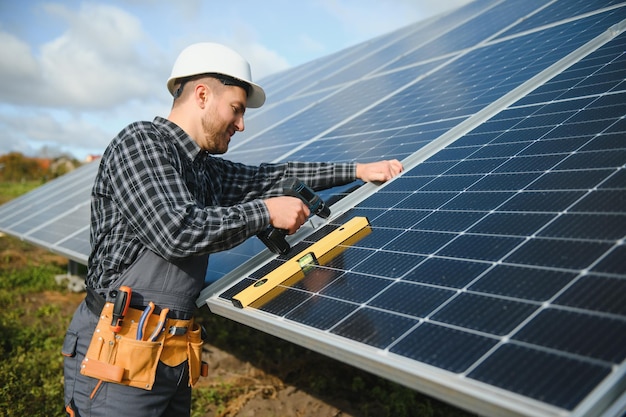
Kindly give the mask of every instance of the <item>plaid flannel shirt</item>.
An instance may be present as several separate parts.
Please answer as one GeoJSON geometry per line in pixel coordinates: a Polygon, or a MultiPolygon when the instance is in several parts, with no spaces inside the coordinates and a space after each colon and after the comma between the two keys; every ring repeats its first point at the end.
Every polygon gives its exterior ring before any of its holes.
{"type": "Polygon", "coordinates": [[[228,249],[263,230],[269,225],[269,214],[262,198],[281,195],[275,184],[284,177],[296,176],[316,190],[348,183],[356,179],[356,167],[354,163],[316,163],[294,162],[253,166],[236,163],[212,156],[201,150],[194,140],[175,124],[161,117],[156,117],[153,122],[137,122],[128,126],[113,139],[103,155],[92,191],[91,212],[91,254],[89,258],[87,285],[96,288],[106,287],[133,262],[142,251],[147,249],[170,261],[191,256],[203,255],[228,249]]]}

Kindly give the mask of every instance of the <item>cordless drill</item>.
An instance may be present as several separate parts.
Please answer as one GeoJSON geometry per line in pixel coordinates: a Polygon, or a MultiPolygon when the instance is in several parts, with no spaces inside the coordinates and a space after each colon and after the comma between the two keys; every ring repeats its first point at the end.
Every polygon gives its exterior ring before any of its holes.
{"type": "MultiPolygon", "coordinates": [[[[330,215],[330,210],[325,204],[323,200],[309,187],[297,178],[291,177],[283,180],[283,193],[290,196],[297,197],[307,205],[311,213],[319,216],[327,219],[330,215]]],[[[285,237],[289,232],[285,230],[276,228],[270,225],[266,230],[258,234],[257,237],[273,252],[277,254],[287,254],[291,248],[285,237]]]]}

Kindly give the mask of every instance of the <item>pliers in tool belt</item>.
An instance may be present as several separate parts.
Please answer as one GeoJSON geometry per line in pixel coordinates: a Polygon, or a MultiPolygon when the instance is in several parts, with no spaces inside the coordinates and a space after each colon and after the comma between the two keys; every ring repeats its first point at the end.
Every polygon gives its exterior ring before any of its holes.
{"type": "Polygon", "coordinates": [[[136,334],[136,340],[143,340],[143,336],[145,332],[150,316],[153,312],[155,308],[155,304],[153,302],[149,302],[148,306],[144,310],[140,318],[137,329],[136,334]]]}

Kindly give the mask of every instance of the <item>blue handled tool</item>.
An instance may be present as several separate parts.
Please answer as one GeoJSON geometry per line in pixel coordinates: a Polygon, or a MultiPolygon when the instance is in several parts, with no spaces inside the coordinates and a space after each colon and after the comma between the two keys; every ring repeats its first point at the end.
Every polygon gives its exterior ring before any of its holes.
{"type": "Polygon", "coordinates": [[[153,302],[149,302],[148,306],[144,310],[140,318],[137,329],[136,336],[136,340],[143,340],[143,336],[150,317],[155,308],[155,304],[153,302]]]}

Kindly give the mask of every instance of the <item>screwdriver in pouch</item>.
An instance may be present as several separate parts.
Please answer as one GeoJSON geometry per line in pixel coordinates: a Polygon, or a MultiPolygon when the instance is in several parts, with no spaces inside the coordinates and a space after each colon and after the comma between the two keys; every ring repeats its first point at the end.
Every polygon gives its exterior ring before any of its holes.
{"type": "Polygon", "coordinates": [[[121,329],[122,321],[128,310],[130,304],[131,296],[132,292],[130,287],[125,286],[121,286],[117,291],[117,295],[116,295],[113,309],[111,325],[111,329],[114,333],[118,333],[121,329]]]}

